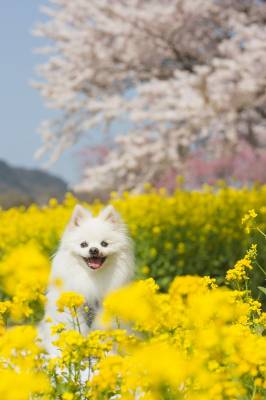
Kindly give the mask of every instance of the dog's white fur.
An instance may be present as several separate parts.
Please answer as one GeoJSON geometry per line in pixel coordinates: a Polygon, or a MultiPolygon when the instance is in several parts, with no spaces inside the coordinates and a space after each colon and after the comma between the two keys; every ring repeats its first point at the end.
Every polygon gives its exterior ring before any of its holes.
{"type": "MultiPolygon", "coordinates": [[[[47,322],[47,317],[52,319],[53,325],[62,322],[69,328],[73,328],[70,317],[66,312],[60,313],[57,311],[56,302],[62,292],[71,291],[75,292],[84,296],[89,307],[93,307],[97,304],[99,312],[104,298],[108,293],[120,287],[129,282],[133,275],[134,271],[134,260],[132,244],[131,240],[128,235],[126,227],[119,215],[112,206],[107,206],[97,217],[93,217],[88,210],[78,204],[75,208],[70,221],[64,233],[58,250],[53,261],[47,296],[47,301],[44,318],[39,327],[39,334],[44,346],[50,354],[56,354],[56,350],[51,342],[56,338],[51,337],[50,330],[51,323],[47,322]],[[106,259],[101,268],[94,270],[88,266],[83,257],[88,257],[89,251],[93,247],[97,247],[106,259]],[[81,243],[85,241],[88,243],[88,247],[82,248],[81,243]],[[102,247],[101,245],[102,241],[108,242],[108,247],[102,247]],[[60,286],[56,283],[59,279],[62,283],[60,286]]],[[[97,329],[97,317],[90,328],[85,313],[80,311],[78,315],[82,335],[86,335],[90,329],[97,329]]]]}

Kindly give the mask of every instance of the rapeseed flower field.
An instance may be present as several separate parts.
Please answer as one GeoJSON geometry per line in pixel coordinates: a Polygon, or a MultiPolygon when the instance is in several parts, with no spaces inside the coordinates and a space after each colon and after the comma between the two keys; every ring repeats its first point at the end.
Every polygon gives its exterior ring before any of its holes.
{"type": "MultiPolygon", "coordinates": [[[[264,250],[264,240],[261,234],[255,230],[249,231],[247,224],[241,224],[242,217],[253,209],[257,211],[256,224],[262,231],[266,231],[266,186],[256,188],[239,190],[223,186],[219,190],[207,187],[201,192],[177,190],[172,196],[168,196],[163,189],[159,192],[147,187],[147,192],[139,195],[130,195],[126,193],[120,198],[113,192],[111,201],[122,215],[128,225],[135,244],[136,259],[138,268],[138,277],[143,278],[152,276],[160,286],[166,290],[176,275],[193,274],[203,275],[207,274],[217,278],[221,282],[228,268],[241,258],[253,239],[258,243],[259,250],[258,255],[260,264],[266,264],[266,254],[264,250]]],[[[48,206],[41,208],[33,205],[27,209],[23,208],[12,208],[6,211],[0,211],[0,260],[9,257],[13,251],[17,254],[18,248],[26,252],[25,244],[36,247],[36,251],[48,258],[55,252],[60,236],[77,200],[70,193],[62,204],[57,204],[56,199],[51,199],[48,206]]],[[[104,206],[97,201],[89,206],[92,211],[96,213],[104,206]]],[[[255,271],[253,277],[254,287],[261,283],[261,275],[255,271]]],[[[5,260],[5,267],[1,266],[0,273],[4,273],[8,263],[5,260]]],[[[21,255],[21,261],[25,258],[21,255]]]]}
{"type": "MultiPolygon", "coordinates": [[[[265,264],[266,187],[240,190],[222,187],[215,191],[207,187],[203,192],[187,192],[179,190],[170,197],[163,190],[157,192],[150,188],[142,195],[125,194],[120,198],[113,194],[112,203],[122,214],[136,243],[136,255],[138,268],[137,281],[105,298],[102,320],[106,325],[105,331],[93,331],[85,338],[76,330],[66,330],[63,324],[55,325],[50,321],[55,344],[60,352],[57,357],[49,358],[39,344],[37,334],[37,323],[42,317],[51,256],[56,249],[61,234],[77,200],[69,194],[63,204],[58,204],[53,198],[46,207],[15,208],[0,212],[0,399],[7,400],[49,399],[68,400],[138,399],[153,400],[165,399],[214,400],[255,400],[266,399],[266,317],[260,302],[264,295],[265,264]],[[254,290],[260,284],[261,300],[254,290]]],[[[70,318],[77,319],[76,309],[85,305],[82,296],[69,292],[63,294],[57,303],[58,311],[68,311],[70,318]]],[[[98,201],[88,207],[96,213],[102,206],[98,201]]]]}

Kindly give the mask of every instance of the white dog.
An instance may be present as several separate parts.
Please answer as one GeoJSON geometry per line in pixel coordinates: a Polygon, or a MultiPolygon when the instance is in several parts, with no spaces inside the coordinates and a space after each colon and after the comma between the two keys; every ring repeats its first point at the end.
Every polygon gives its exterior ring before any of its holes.
{"type": "Polygon", "coordinates": [[[88,313],[83,309],[78,312],[81,334],[86,335],[92,329],[99,329],[95,315],[99,314],[104,297],[110,292],[126,284],[133,277],[134,269],[134,260],[132,242],[128,235],[126,227],[119,215],[112,206],[107,206],[97,217],[93,217],[89,211],[78,204],[74,210],[70,221],[64,233],[58,250],[53,261],[47,296],[47,301],[44,318],[39,327],[40,337],[44,346],[50,354],[57,354],[56,350],[51,343],[55,338],[51,337],[50,330],[51,324],[47,322],[48,316],[54,324],[63,322],[69,329],[73,329],[69,313],[58,313],[56,302],[62,292],[72,291],[84,296],[89,309],[88,313]],[[56,284],[60,279],[61,285],[56,284]]]}

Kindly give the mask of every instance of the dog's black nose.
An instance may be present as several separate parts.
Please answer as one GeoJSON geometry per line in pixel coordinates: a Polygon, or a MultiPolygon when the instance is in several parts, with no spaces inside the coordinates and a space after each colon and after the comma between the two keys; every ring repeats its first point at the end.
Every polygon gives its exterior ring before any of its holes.
{"type": "Polygon", "coordinates": [[[91,249],[90,247],[89,253],[90,251],[90,255],[95,256],[96,256],[100,253],[99,252],[98,248],[94,247],[92,247],[91,249]]]}

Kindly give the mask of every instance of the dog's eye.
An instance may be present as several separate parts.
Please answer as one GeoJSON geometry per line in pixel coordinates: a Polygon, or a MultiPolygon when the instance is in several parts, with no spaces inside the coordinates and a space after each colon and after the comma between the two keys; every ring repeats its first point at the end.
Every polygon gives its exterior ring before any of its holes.
{"type": "Polygon", "coordinates": [[[107,247],[108,245],[109,244],[105,241],[102,241],[101,244],[102,247],[107,247]]]}
{"type": "Polygon", "coordinates": [[[83,248],[88,247],[88,243],[85,241],[84,241],[79,245],[83,248]]]}

